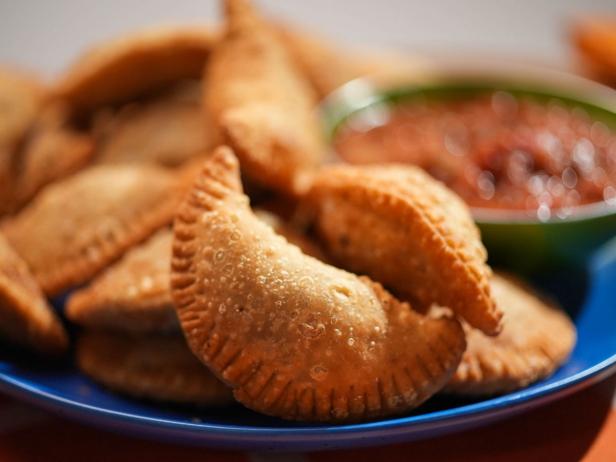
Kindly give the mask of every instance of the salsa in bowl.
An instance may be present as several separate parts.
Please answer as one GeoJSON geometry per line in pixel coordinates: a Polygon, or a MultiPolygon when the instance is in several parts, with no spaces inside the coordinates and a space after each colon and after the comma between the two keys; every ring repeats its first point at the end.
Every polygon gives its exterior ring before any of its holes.
{"type": "Polygon", "coordinates": [[[444,76],[429,84],[415,84],[380,90],[361,80],[351,82],[330,97],[324,104],[324,115],[335,155],[340,160],[356,164],[393,162],[417,165],[450,187],[469,204],[493,261],[527,272],[565,263],[581,264],[598,246],[616,234],[616,92],[579,78],[544,79],[467,76],[444,76]]]}

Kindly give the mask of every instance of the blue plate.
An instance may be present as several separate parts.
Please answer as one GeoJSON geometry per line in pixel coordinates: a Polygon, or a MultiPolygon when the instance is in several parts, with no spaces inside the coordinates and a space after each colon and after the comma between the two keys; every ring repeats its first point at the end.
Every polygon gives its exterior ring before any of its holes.
{"type": "Polygon", "coordinates": [[[295,424],[259,415],[238,406],[229,409],[205,410],[161,406],[122,398],[97,386],[78,373],[71,364],[46,364],[6,351],[0,352],[0,390],[71,418],[118,432],[178,443],[240,449],[267,449],[300,451],[376,445],[421,439],[479,426],[517,414],[572,393],[601,379],[611,372],[616,362],[616,241],[606,247],[593,259],[588,272],[551,275],[538,282],[556,296],[574,319],[578,330],[578,343],[569,361],[552,377],[518,392],[483,401],[462,401],[439,397],[434,398],[408,416],[360,424],[335,426],[295,424]]]}

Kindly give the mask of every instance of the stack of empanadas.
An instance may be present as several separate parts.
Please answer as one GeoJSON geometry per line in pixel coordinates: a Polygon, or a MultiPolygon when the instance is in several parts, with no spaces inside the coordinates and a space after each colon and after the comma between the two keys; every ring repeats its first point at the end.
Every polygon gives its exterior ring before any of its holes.
{"type": "Polygon", "coordinates": [[[0,132],[1,229],[0,244],[0,333],[3,339],[47,354],[62,355],[70,343],[62,323],[45,298],[68,294],[63,317],[77,326],[75,364],[96,383],[137,398],[202,406],[222,406],[235,400],[258,412],[293,420],[328,422],[360,421],[406,413],[439,392],[480,395],[508,392],[550,375],[565,361],[575,342],[575,328],[564,313],[509,277],[493,274],[477,229],[465,204],[451,191],[416,167],[397,165],[358,166],[324,165],[327,148],[316,110],[320,98],[334,86],[372,69],[362,57],[332,58],[345,53],[263,19],[247,0],[226,0],[224,26],[149,30],[103,44],[87,53],[49,90],[14,73],[0,73],[0,116],[5,121],[0,132]],[[280,217],[261,208],[286,211],[280,217]]]}

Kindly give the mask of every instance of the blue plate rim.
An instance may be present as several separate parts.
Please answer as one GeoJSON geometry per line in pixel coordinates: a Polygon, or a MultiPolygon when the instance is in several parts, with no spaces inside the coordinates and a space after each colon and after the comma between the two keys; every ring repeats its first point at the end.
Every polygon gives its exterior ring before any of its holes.
{"type": "Polygon", "coordinates": [[[451,420],[452,425],[460,418],[487,416],[495,414],[504,409],[511,412],[535,401],[543,404],[558,399],[600,380],[616,370],[616,353],[600,363],[558,381],[543,385],[539,384],[513,393],[449,409],[422,414],[355,424],[337,425],[296,426],[287,428],[263,426],[216,424],[201,422],[185,422],[162,418],[156,418],[124,412],[86,404],[37,389],[0,371],[0,389],[11,395],[50,409],[57,409],[66,406],[65,410],[133,423],[146,423],[158,429],[168,429],[194,431],[202,431],[210,436],[247,437],[265,437],[269,439],[277,437],[285,437],[302,438],[314,436],[342,437],[348,434],[404,429],[416,425],[426,426],[446,420],[451,420]]]}

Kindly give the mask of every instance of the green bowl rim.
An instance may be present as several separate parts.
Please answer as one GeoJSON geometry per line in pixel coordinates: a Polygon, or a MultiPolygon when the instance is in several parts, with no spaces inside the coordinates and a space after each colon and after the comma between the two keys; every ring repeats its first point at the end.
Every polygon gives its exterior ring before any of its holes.
{"type": "MultiPolygon", "coordinates": [[[[327,139],[331,142],[340,128],[347,120],[368,108],[383,104],[390,106],[421,95],[441,98],[444,93],[452,97],[497,90],[533,97],[545,101],[556,100],[570,106],[580,107],[588,112],[593,118],[616,128],[616,91],[581,77],[560,73],[552,74],[564,76],[571,81],[565,83],[565,88],[560,84],[557,89],[548,88],[550,84],[546,81],[525,81],[518,76],[513,83],[511,78],[495,76],[441,76],[435,81],[428,83],[409,83],[383,88],[373,84],[369,79],[361,78],[349,82],[334,91],[324,99],[319,108],[327,139]],[[571,87],[581,85],[579,91],[571,87]],[[599,119],[593,116],[601,113],[599,119]],[[605,104],[603,97],[610,104],[605,104]]],[[[616,214],[616,205],[602,201],[575,207],[570,215],[566,217],[554,215],[543,221],[530,215],[531,211],[475,207],[469,207],[476,221],[481,224],[536,225],[560,225],[569,223],[594,220],[616,214]]]]}

